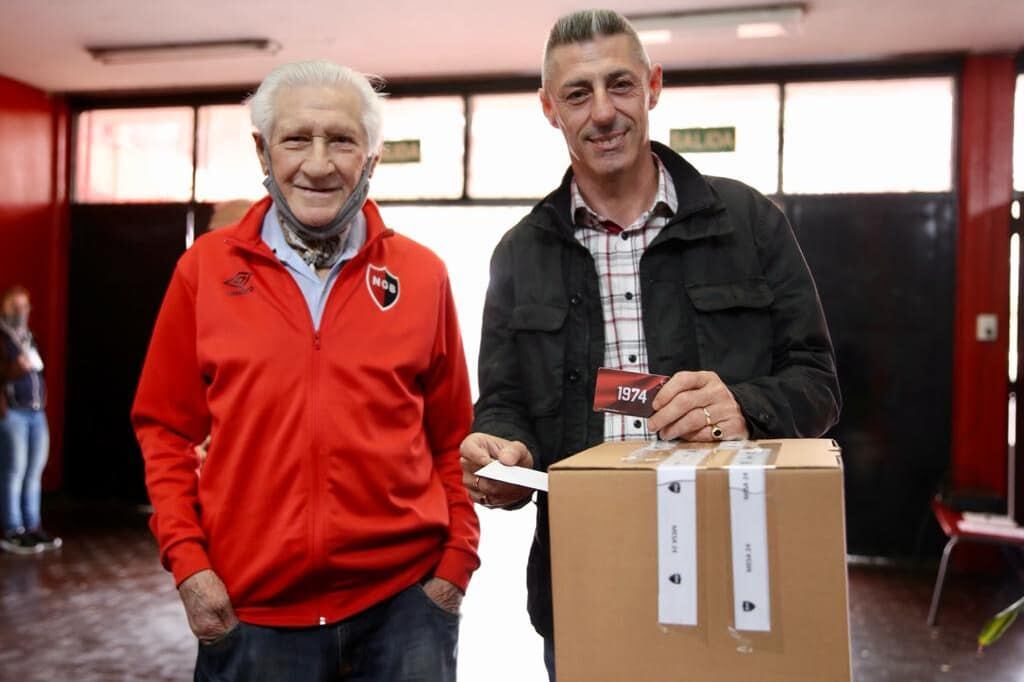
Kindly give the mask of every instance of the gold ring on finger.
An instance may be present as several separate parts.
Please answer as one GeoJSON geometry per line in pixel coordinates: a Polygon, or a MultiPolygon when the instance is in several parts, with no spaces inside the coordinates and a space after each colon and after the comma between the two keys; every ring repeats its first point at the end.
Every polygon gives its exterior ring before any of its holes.
{"type": "Polygon", "coordinates": [[[701,408],[705,417],[706,421],[706,426],[712,426],[712,419],[709,411],[706,406],[701,408]]]}
{"type": "Polygon", "coordinates": [[[724,435],[723,431],[719,424],[715,423],[717,424],[712,425],[711,431],[711,435],[713,439],[718,440],[722,440],[724,435]]]}

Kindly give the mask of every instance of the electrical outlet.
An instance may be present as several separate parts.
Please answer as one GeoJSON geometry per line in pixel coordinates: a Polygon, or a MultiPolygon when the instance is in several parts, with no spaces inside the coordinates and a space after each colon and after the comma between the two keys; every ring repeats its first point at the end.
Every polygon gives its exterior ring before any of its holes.
{"type": "Polygon", "coordinates": [[[987,313],[985,314],[978,314],[976,320],[976,340],[984,342],[992,342],[997,340],[998,332],[998,315],[987,313]]]}

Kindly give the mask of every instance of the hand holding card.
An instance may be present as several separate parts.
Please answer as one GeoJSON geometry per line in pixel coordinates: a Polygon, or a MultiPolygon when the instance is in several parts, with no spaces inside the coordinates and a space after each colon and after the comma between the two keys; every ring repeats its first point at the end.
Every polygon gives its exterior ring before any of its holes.
{"type": "Polygon", "coordinates": [[[663,385],[668,381],[669,377],[607,368],[598,368],[593,410],[642,417],[650,417],[654,412],[653,404],[654,398],[663,385]]]}

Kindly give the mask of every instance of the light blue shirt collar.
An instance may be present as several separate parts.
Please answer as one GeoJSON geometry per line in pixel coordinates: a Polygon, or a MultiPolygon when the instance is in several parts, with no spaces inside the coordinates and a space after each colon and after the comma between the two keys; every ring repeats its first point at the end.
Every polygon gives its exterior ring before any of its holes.
{"type": "Polygon", "coordinates": [[[307,303],[315,328],[319,327],[328,296],[340,271],[346,262],[355,256],[366,241],[367,223],[362,212],[357,213],[351,223],[340,258],[329,271],[324,281],[319,278],[314,267],[306,263],[299,255],[285,240],[275,206],[272,202],[262,222],[261,238],[296,281],[307,303]]]}

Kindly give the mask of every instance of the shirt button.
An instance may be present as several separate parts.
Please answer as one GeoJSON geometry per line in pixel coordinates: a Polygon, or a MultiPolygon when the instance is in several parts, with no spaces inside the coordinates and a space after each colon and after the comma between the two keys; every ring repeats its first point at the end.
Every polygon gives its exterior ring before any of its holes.
{"type": "Polygon", "coordinates": [[[637,361],[637,357],[634,353],[628,356],[628,358],[629,362],[634,363],[637,361]]]}
{"type": "Polygon", "coordinates": [[[635,297],[634,296],[632,292],[626,292],[624,295],[626,299],[627,300],[631,300],[635,297]]]}
{"type": "Polygon", "coordinates": [[[574,369],[569,372],[567,376],[568,380],[572,383],[576,383],[580,379],[580,375],[579,371],[574,369]]]}
{"type": "Polygon", "coordinates": [[[582,296],[579,294],[573,294],[570,299],[570,303],[573,305],[579,305],[582,301],[582,296]]]}
{"type": "Polygon", "coordinates": [[[624,241],[628,241],[629,238],[629,234],[627,232],[623,231],[620,235],[621,239],[624,241]]]}
{"type": "Polygon", "coordinates": [[[635,428],[640,429],[642,426],[642,422],[638,419],[633,422],[634,429],[635,428]]]}

